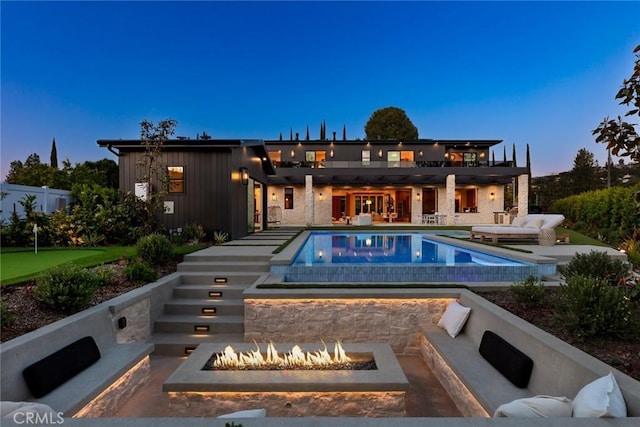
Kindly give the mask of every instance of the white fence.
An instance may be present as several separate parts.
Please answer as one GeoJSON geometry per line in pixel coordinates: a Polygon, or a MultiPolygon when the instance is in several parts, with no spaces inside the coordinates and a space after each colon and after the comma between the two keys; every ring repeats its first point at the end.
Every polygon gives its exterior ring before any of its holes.
{"type": "Polygon", "coordinates": [[[36,210],[44,213],[49,214],[66,207],[72,200],[71,192],[67,190],[51,189],[46,186],[40,187],[28,186],[13,184],[2,182],[0,185],[0,191],[2,195],[0,199],[0,217],[2,221],[8,221],[12,212],[16,211],[20,218],[24,218],[24,211],[20,203],[27,195],[36,195],[36,210]]]}

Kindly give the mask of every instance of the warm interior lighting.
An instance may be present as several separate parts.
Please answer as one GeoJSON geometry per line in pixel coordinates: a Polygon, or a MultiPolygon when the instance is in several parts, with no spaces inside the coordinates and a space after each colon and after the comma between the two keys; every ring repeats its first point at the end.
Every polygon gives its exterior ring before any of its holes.
{"type": "Polygon", "coordinates": [[[329,353],[325,344],[324,349],[313,352],[304,352],[300,346],[296,345],[286,354],[280,355],[274,344],[270,342],[267,347],[266,355],[262,354],[258,345],[256,343],[256,350],[240,353],[236,352],[232,346],[227,346],[222,354],[217,354],[213,363],[213,368],[253,368],[276,367],[288,368],[295,367],[322,367],[339,364],[343,364],[351,362],[351,358],[347,356],[339,340],[334,345],[333,358],[329,353]]]}
{"type": "Polygon", "coordinates": [[[215,279],[214,277],[214,283],[227,283],[227,278],[220,277],[216,277],[215,279]]]}

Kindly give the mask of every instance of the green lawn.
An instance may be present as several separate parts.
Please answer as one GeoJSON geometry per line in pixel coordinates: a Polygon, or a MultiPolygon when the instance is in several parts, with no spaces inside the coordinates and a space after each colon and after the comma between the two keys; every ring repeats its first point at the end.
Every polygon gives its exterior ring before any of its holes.
{"type": "Polygon", "coordinates": [[[46,269],[68,262],[73,262],[79,265],[87,267],[115,261],[126,255],[135,255],[136,247],[101,247],[99,248],[40,248],[36,254],[32,248],[3,248],[0,254],[0,282],[3,286],[22,282],[33,278],[46,269]]]}

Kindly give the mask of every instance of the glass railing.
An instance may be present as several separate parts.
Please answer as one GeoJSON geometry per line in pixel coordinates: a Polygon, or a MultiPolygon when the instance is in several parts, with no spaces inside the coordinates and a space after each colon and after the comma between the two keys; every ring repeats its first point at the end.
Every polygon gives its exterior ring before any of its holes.
{"type": "Polygon", "coordinates": [[[501,162],[496,162],[480,161],[474,162],[452,161],[424,161],[421,160],[417,161],[314,161],[285,161],[273,162],[275,168],[281,168],[431,168],[454,167],[513,167],[513,161],[501,162]]]}

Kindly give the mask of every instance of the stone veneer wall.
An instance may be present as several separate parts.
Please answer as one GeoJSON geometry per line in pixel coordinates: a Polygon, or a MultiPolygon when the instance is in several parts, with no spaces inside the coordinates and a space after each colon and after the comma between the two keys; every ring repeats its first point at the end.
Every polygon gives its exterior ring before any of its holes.
{"type": "Polygon", "coordinates": [[[117,381],[86,405],[86,406],[73,416],[75,418],[86,418],[111,417],[115,415],[128,401],[150,378],[150,365],[149,356],[147,356],[123,375],[117,381]]]}
{"type": "Polygon", "coordinates": [[[339,414],[346,417],[405,417],[405,392],[291,392],[269,393],[225,393],[169,392],[170,401],[169,406],[173,417],[214,417],[227,413],[256,408],[256,402],[260,402],[258,407],[265,408],[269,417],[309,417],[326,416],[330,414],[339,414]]]}
{"type": "Polygon", "coordinates": [[[131,304],[117,309],[110,307],[110,313],[116,333],[116,341],[119,343],[128,343],[147,342],[151,335],[150,299],[146,297],[131,304]],[[127,326],[123,329],[118,329],[117,322],[120,317],[125,317],[127,320],[127,326]]]}
{"type": "Polygon", "coordinates": [[[270,340],[274,342],[312,342],[340,340],[344,342],[385,342],[390,344],[396,354],[417,354],[420,350],[420,324],[432,323],[441,316],[452,298],[400,299],[366,298],[345,300],[337,299],[245,299],[245,342],[270,340]]]}

